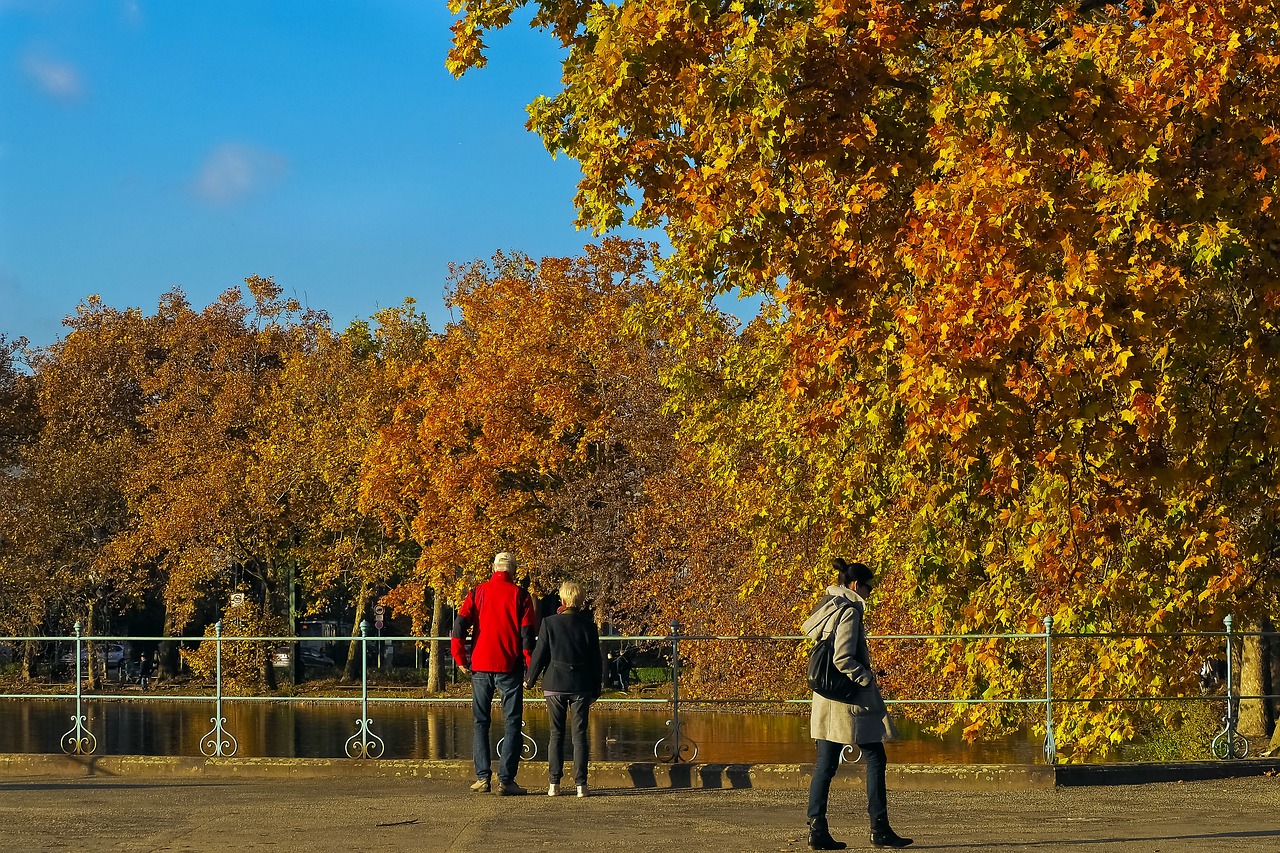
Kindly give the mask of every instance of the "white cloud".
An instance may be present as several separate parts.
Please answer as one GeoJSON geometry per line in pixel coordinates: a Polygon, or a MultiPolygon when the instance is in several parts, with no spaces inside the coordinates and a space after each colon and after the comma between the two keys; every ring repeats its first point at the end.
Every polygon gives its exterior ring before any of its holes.
{"type": "Polygon", "coordinates": [[[29,52],[23,59],[22,67],[27,76],[44,93],[59,100],[70,101],[79,99],[84,93],[84,87],[79,70],[69,62],[29,52]]]}
{"type": "Polygon", "coordinates": [[[124,0],[121,5],[121,14],[126,23],[132,26],[139,26],[143,24],[144,20],[142,9],[138,0],[124,0]]]}
{"type": "Polygon", "coordinates": [[[215,148],[206,158],[192,184],[192,190],[199,198],[214,204],[234,204],[276,183],[287,173],[288,165],[284,157],[269,150],[241,143],[225,143],[215,148]]]}

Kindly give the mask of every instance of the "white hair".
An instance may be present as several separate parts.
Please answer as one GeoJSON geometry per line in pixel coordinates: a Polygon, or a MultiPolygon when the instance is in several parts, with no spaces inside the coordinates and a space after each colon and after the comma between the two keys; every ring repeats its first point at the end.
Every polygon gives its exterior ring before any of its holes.
{"type": "Polygon", "coordinates": [[[569,607],[576,608],[580,606],[583,598],[583,592],[581,587],[578,583],[571,581],[564,581],[559,588],[559,596],[564,607],[569,607]]]}

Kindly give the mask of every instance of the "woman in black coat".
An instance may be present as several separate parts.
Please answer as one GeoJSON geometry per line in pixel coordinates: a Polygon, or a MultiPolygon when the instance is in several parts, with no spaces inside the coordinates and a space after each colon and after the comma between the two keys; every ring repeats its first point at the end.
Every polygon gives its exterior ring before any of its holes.
{"type": "Polygon", "coordinates": [[[544,671],[543,689],[548,708],[550,727],[548,796],[559,796],[564,759],[565,723],[570,706],[573,713],[574,772],[578,798],[587,796],[589,749],[587,735],[589,707],[601,694],[602,668],[598,630],[593,620],[581,611],[582,589],[576,582],[566,581],[559,590],[562,606],[557,614],[546,618],[541,625],[524,686],[531,688],[544,671]]]}

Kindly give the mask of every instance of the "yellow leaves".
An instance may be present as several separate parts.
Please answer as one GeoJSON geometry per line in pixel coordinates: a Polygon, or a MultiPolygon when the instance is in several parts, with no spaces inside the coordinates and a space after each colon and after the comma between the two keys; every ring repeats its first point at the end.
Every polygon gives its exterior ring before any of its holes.
{"type": "MultiPolygon", "coordinates": [[[[712,376],[690,396],[703,448],[739,487],[742,506],[769,512],[748,545],[762,552],[803,526],[811,552],[848,543],[892,565],[919,567],[902,593],[942,625],[1022,618],[1024,604],[1072,614],[1079,626],[1132,627],[1197,619],[1197,605],[1169,608],[1166,591],[1211,575],[1233,579],[1233,557],[1213,540],[1184,545],[1187,530],[1206,525],[1191,494],[1265,495],[1250,467],[1276,440],[1250,414],[1275,411],[1269,363],[1241,329],[1261,336],[1277,322],[1254,243],[1271,231],[1270,157],[1277,140],[1275,58],[1268,53],[1267,4],[1170,6],[1137,27],[1097,14],[1064,25],[1054,50],[1046,50],[1031,6],[976,4],[936,12],[927,35],[879,5],[819,2],[811,13],[747,16],[740,3],[719,20],[664,2],[626,2],[593,12],[591,49],[579,41],[576,19],[554,30],[569,50],[565,91],[540,131],[583,164],[582,207],[593,214],[615,208],[620,192],[639,192],[653,221],[666,223],[683,292],[700,299],[711,270],[712,288],[785,282],[789,298],[842,307],[819,322],[761,320],[752,327],[749,364],[690,366],[682,375],[712,376]],[[618,85],[618,66],[634,56],[644,63],[644,90],[618,85]],[[1211,486],[1191,481],[1205,465],[1226,468],[1211,486]],[[713,100],[729,80],[740,100],[713,100]],[[998,27],[974,28],[974,9],[998,27]],[[619,146],[620,136],[656,144],[619,146]],[[745,16],[757,29],[744,41],[745,16]]],[[[1256,498],[1239,496],[1238,519],[1260,517],[1256,498]]],[[[1226,600],[1226,591],[1209,593],[1201,608],[1226,600]]]]}
{"type": "Polygon", "coordinates": [[[1220,222],[1215,225],[1206,225],[1201,228],[1196,243],[1197,247],[1215,252],[1221,248],[1223,238],[1229,227],[1224,223],[1220,222]]]}
{"type": "MultiPolygon", "coordinates": [[[[462,317],[435,345],[435,358],[412,391],[420,403],[408,414],[415,424],[406,452],[392,454],[393,477],[405,483],[412,508],[412,535],[423,545],[432,585],[454,586],[472,579],[453,577],[454,566],[478,572],[487,552],[512,539],[532,541],[539,529],[555,531],[548,514],[572,511],[563,504],[595,477],[639,453],[631,428],[660,429],[662,397],[656,391],[656,364],[643,339],[619,334],[632,303],[643,300],[656,308],[659,294],[643,273],[652,250],[640,244],[611,240],[575,259],[545,259],[537,264],[499,254],[491,264],[476,263],[459,272],[450,301],[462,317]],[[628,448],[615,456],[613,448],[628,448]]],[[[403,432],[383,435],[386,441],[402,441],[403,432]]],[[[531,557],[535,571],[549,554],[531,557]]],[[[605,536],[608,525],[593,527],[605,536]]]]}

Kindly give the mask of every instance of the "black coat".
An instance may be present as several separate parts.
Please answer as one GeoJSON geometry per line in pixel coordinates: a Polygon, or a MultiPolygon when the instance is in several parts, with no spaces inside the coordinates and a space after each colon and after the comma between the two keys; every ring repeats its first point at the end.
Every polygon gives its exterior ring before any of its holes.
{"type": "Polygon", "coordinates": [[[590,617],[574,608],[549,617],[542,622],[525,684],[531,685],[545,672],[543,691],[586,695],[598,698],[601,690],[602,668],[598,629],[590,617]]]}

